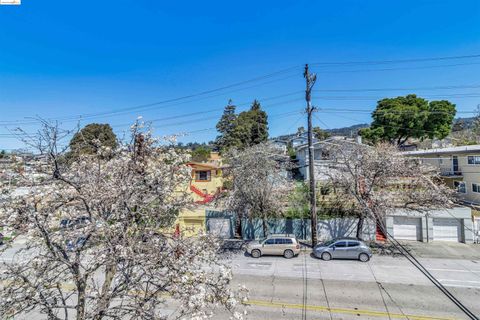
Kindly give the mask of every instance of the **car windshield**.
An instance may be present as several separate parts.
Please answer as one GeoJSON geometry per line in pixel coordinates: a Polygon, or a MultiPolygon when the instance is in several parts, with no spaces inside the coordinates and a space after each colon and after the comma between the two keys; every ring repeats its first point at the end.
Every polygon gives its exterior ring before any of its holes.
{"type": "Polygon", "coordinates": [[[329,246],[335,242],[337,240],[331,240],[327,241],[321,244],[321,245],[325,246],[329,246]]]}

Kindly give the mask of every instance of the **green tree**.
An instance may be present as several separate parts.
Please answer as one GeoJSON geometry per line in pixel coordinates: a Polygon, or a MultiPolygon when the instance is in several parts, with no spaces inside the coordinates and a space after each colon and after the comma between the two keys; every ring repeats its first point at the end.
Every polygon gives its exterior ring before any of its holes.
{"type": "Polygon", "coordinates": [[[205,162],[209,159],[211,151],[211,149],[204,145],[202,145],[198,147],[191,151],[191,157],[192,161],[199,162],[205,162]]]}
{"type": "Polygon", "coordinates": [[[262,143],[267,141],[268,137],[268,118],[266,112],[261,109],[260,103],[256,100],[254,100],[250,109],[239,114],[237,119],[234,134],[237,147],[241,149],[262,143]]]}
{"type": "Polygon", "coordinates": [[[237,123],[237,116],[235,112],[236,106],[232,104],[232,100],[229,100],[228,104],[226,105],[222,116],[216,126],[217,131],[221,134],[216,138],[215,145],[220,151],[224,151],[236,145],[237,143],[234,135],[237,123]]]}
{"type": "Polygon", "coordinates": [[[255,145],[261,143],[266,142],[268,138],[268,117],[265,111],[262,110],[260,104],[257,100],[254,100],[251,107],[250,111],[249,111],[251,119],[251,130],[250,145],[255,145]]]}
{"type": "Polygon", "coordinates": [[[473,121],[472,131],[476,136],[480,136],[480,103],[478,106],[477,104],[476,114],[473,121]]]}
{"type": "Polygon", "coordinates": [[[361,129],[360,133],[365,139],[375,143],[379,141],[387,141],[394,144],[403,145],[410,138],[424,139],[427,138],[434,138],[443,139],[451,132],[453,120],[456,113],[455,105],[446,100],[430,102],[413,94],[404,97],[388,98],[383,99],[378,102],[376,109],[372,114],[373,122],[369,128],[361,129]]]}
{"type": "Polygon", "coordinates": [[[101,147],[107,147],[114,149],[118,146],[117,138],[109,124],[101,124],[93,123],[87,125],[74,135],[69,144],[70,148],[70,157],[77,157],[83,154],[96,154],[101,147]]]}
{"type": "Polygon", "coordinates": [[[268,140],[268,117],[265,111],[262,110],[260,103],[256,100],[254,100],[251,107],[248,111],[241,112],[238,116],[235,113],[235,107],[230,103],[226,106],[223,114],[217,125],[217,129],[220,133],[215,143],[218,149],[222,152],[227,151],[233,147],[241,149],[265,142],[268,140]]]}
{"type": "Polygon", "coordinates": [[[314,127],[312,131],[313,131],[314,138],[318,139],[319,140],[324,140],[331,136],[332,135],[328,132],[324,130],[319,127],[314,127]]]}

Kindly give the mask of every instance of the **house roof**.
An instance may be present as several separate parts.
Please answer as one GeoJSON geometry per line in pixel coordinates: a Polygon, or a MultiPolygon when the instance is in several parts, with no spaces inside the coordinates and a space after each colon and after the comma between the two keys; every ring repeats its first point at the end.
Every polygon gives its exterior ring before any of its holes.
{"type": "Polygon", "coordinates": [[[409,156],[410,155],[421,155],[442,154],[464,153],[479,153],[480,151],[480,145],[466,145],[468,146],[447,147],[448,148],[427,149],[423,150],[411,151],[402,152],[402,154],[409,156]]]}
{"type": "MultiPolygon", "coordinates": [[[[334,142],[341,142],[356,143],[355,141],[346,137],[342,136],[332,136],[324,140],[318,141],[318,140],[313,142],[313,146],[321,145],[324,144],[328,144],[334,142]]],[[[308,148],[308,143],[304,143],[306,144],[299,145],[295,148],[297,151],[305,148],[308,148]]]]}
{"type": "Polygon", "coordinates": [[[194,167],[199,167],[213,169],[218,169],[221,168],[217,165],[210,163],[192,162],[188,162],[187,165],[194,167]]]}

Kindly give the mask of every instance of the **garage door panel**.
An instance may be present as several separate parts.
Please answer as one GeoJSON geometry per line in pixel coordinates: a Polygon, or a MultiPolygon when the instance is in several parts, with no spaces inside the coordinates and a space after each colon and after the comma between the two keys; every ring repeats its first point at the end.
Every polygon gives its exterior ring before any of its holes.
{"type": "Polygon", "coordinates": [[[394,217],[394,221],[393,228],[394,238],[401,240],[406,240],[419,241],[421,238],[421,218],[403,217],[394,217]]]}
{"type": "Polygon", "coordinates": [[[459,220],[452,218],[433,218],[433,241],[439,241],[460,242],[461,240],[461,224],[459,220]]]}

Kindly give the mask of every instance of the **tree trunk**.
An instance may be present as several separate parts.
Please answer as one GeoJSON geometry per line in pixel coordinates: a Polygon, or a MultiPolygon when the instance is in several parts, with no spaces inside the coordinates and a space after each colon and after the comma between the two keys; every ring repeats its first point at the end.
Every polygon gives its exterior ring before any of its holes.
{"type": "Polygon", "coordinates": [[[266,218],[263,218],[262,220],[262,224],[264,237],[267,237],[268,233],[268,226],[266,218]]]}
{"type": "Polygon", "coordinates": [[[364,219],[364,217],[362,214],[359,218],[357,225],[356,236],[358,239],[362,239],[364,219]]]}
{"type": "Polygon", "coordinates": [[[86,282],[82,279],[77,279],[77,293],[78,297],[76,309],[77,311],[77,315],[76,320],[84,320],[85,318],[85,312],[86,298],[85,294],[86,286],[86,282]]]}
{"type": "Polygon", "coordinates": [[[105,275],[105,279],[102,288],[101,294],[99,298],[98,309],[94,318],[94,320],[99,320],[103,319],[105,311],[108,309],[110,302],[109,294],[110,288],[117,270],[116,264],[111,264],[106,266],[105,275]]]}
{"type": "Polygon", "coordinates": [[[235,225],[234,238],[241,239],[243,239],[242,224],[243,214],[237,214],[236,218],[235,219],[235,225]]]}

